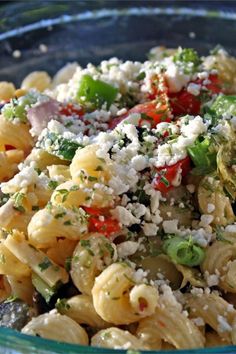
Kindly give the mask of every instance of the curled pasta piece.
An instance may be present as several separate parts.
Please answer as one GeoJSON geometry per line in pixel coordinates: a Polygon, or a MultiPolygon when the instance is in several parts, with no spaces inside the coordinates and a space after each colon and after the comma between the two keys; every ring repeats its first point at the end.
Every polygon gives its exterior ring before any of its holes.
{"type": "Polygon", "coordinates": [[[0,302],[1,302],[7,299],[11,294],[11,288],[5,276],[1,276],[0,274],[0,302]]]}
{"type": "Polygon", "coordinates": [[[21,84],[21,88],[25,90],[30,90],[28,89],[34,88],[41,92],[48,88],[50,88],[49,87],[51,83],[51,79],[47,72],[43,71],[35,71],[33,72],[32,72],[25,77],[21,84]]]}
{"type": "Polygon", "coordinates": [[[91,340],[91,344],[92,346],[108,348],[123,349],[149,349],[149,347],[145,346],[142,342],[142,341],[137,338],[128,331],[123,330],[115,327],[110,327],[110,328],[99,331],[96,335],[93,336],[91,340]]]}
{"type": "Polygon", "coordinates": [[[94,236],[92,235],[88,238],[80,241],[74,251],[71,264],[71,276],[73,281],[75,285],[82,293],[90,295],[96,276],[101,273],[102,270],[113,262],[117,260],[116,246],[108,239],[99,234],[94,236]]]}
{"type": "Polygon", "coordinates": [[[154,312],[157,305],[158,297],[158,292],[154,287],[144,284],[139,284],[135,285],[133,278],[134,274],[134,270],[125,264],[121,263],[114,263],[109,266],[95,279],[95,283],[92,290],[93,303],[96,311],[105,321],[114,323],[115,324],[127,324],[138,321],[139,319],[150,315],[154,312]]]}
{"type": "Polygon", "coordinates": [[[56,264],[63,266],[65,266],[66,260],[71,257],[75,248],[77,244],[77,240],[62,239],[58,239],[56,243],[51,247],[47,249],[46,253],[49,258],[53,260],[56,264]]]}
{"type": "Polygon", "coordinates": [[[11,289],[11,295],[15,297],[24,301],[29,305],[33,306],[33,294],[35,290],[32,284],[32,280],[31,277],[17,277],[10,275],[6,276],[6,277],[11,289]]]}
{"type": "Polygon", "coordinates": [[[77,295],[67,300],[62,300],[64,301],[63,306],[61,306],[57,307],[58,311],[61,313],[66,315],[71,318],[75,321],[80,324],[86,324],[93,327],[98,328],[107,328],[110,324],[104,321],[96,312],[93,305],[92,299],[90,296],[81,294],[82,295],[77,295]]]}
{"type": "Polygon", "coordinates": [[[160,350],[162,347],[162,338],[160,337],[155,325],[152,320],[152,316],[141,320],[139,323],[136,333],[136,336],[140,339],[143,344],[147,345],[149,349],[154,350],[160,350]]]}
{"type": "Polygon", "coordinates": [[[221,241],[216,241],[206,249],[205,259],[201,266],[202,271],[210,275],[214,274],[218,271],[219,279],[219,286],[226,291],[236,293],[236,281],[235,277],[236,273],[236,235],[233,233],[229,233],[225,232],[222,234],[223,240],[221,241]]]}
{"type": "Polygon", "coordinates": [[[86,331],[77,323],[67,316],[61,315],[54,310],[49,313],[44,314],[34,318],[22,329],[22,333],[29,335],[39,336],[43,338],[51,339],[63,342],[70,343],[86,345],[88,344],[88,337],[86,331]]]}
{"type": "Polygon", "coordinates": [[[214,178],[215,177],[210,177],[206,176],[201,182],[198,189],[198,197],[199,207],[202,214],[208,214],[212,215],[213,219],[212,223],[218,225],[225,225],[229,224],[233,222],[235,217],[231,205],[230,200],[224,193],[223,188],[220,181],[214,178]],[[209,214],[208,208],[208,204],[213,204],[215,207],[213,211],[209,214]]]}
{"type": "Polygon", "coordinates": [[[204,61],[204,65],[207,70],[212,69],[217,69],[219,79],[223,85],[224,89],[224,91],[228,94],[232,93],[236,93],[236,58],[235,58],[231,56],[226,52],[221,50],[217,54],[206,57],[204,61]]]}
{"type": "Polygon", "coordinates": [[[28,235],[30,242],[39,247],[49,247],[56,243],[57,237],[64,237],[71,240],[79,240],[83,234],[87,232],[87,221],[86,214],[83,209],[77,208],[67,209],[61,206],[53,205],[49,204],[46,208],[38,211],[32,218],[28,226],[28,235]]]}
{"type": "Polygon", "coordinates": [[[15,230],[13,230],[11,234],[9,234],[4,242],[4,246],[6,246],[10,252],[11,252],[23,263],[27,265],[45,281],[48,285],[52,287],[58,284],[58,282],[66,283],[68,280],[68,275],[64,268],[60,267],[47,257],[46,254],[40,251],[33,246],[27,241],[25,239],[23,234],[15,230]]]}
{"type": "Polygon", "coordinates": [[[77,63],[75,62],[71,62],[73,63],[68,63],[64,66],[58,71],[57,72],[53,78],[53,83],[52,81],[53,88],[57,88],[55,87],[60,84],[66,83],[71,79],[75,72],[78,67],[79,67],[77,63]]]}
{"type": "Polygon", "coordinates": [[[230,304],[217,294],[213,293],[208,294],[204,293],[199,295],[185,294],[186,306],[189,310],[190,316],[195,317],[200,317],[210,326],[217,332],[220,337],[230,341],[231,340],[230,336],[231,326],[234,319],[236,315],[236,310],[230,304]],[[224,322],[224,325],[221,323],[224,322]]]}
{"type": "MultiPolygon", "coordinates": [[[[55,165],[59,165],[64,166],[63,163],[67,163],[59,158],[54,155],[49,154],[48,152],[42,149],[34,148],[33,148],[31,152],[27,157],[24,162],[25,165],[28,166],[33,162],[35,167],[36,167],[42,171],[46,169],[49,166],[55,165]]],[[[66,167],[68,168],[69,167],[65,166],[66,167]]]]}
{"type": "Polygon", "coordinates": [[[160,300],[160,305],[156,309],[155,314],[147,318],[141,320],[137,332],[137,334],[142,336],[142,333],[146,334],[144,331],[152,326],[153,328],[149,335],[151,336],[151,341],[155,343],[155,331],[157,337],[162,339],[172,345],[177,349],[183,349],[200,348],[204,347],[204,338],[202,334],[195,324],[182,313],[180,308],[177,306],[166,304],[162,296],[160,300]]]}
{"type": "Polygon", "coordinates": [[[56,189],[53,194],[51,200],[53,204],[61,204],[66,207],[77,206],[75,207],[84,206],[89,206],[101,208],[108,207],[112,204],[113,198],[111,194],[107,194],[104,190],[93,188],[87,187],[89,188],[80,188],[80,186],[76,184],[71,180],[64,183],[60,184],[56,189]]]}
{"type": "Polygon", "coordinates": [[[24,156],[24,151],[20,150],[15,149],[15,150],[4,151],[0,152],[0,181],[4,181],[14,176],[14,175],[17,171],[17,165],[23,160],[24,156]]]}
{"type": "Polygon", "coordinates": [[[67,180],[71,179],[70,171],[68,166],[59,164],[60,165],[51,165],[47,167],[49,173],[49,177],[52,179],[54,179],[54,177],[57,181],[59,178],[59,184],[64,182],[67,180]]]}
{"type": "Polygon", "coordinates": [[[96,151],[98,150],[98,146],[94,144],[95,145],[89,145],[81,149],[78,149],[74,157],[70,166],[70,170],[73,182],[80,184],[83,183],[85,179],[92,180],[96,182],[105,182],[109,180],[111,175],[111,166],[103,159],[97,158],[96,151]]]}
{"type": "Polygon", "coordinates": [[[19,259],[11,252],[8,249],[4,244],[4,240],[3,239],[0,243],[0,274],[5,275],[9,275],[17,277],[24,277],[29,276],[31,272],[29,267],[25,264],[19,261],[19,259]]]}
{"type": "Polygon", "coordinates": [[[1,145],[10,145],[14,147],[19,150],[23,150],[25,154],[29,153],[33,146],[33,140],[29,132],[29,126],[25,124],[21,123],[14,123],[11,121],[7,120],[1,116],[0,117],[0,139],[1,145]]]}
{"type": "Polygon", "coordinates": [[[14,97],[15,89],[15,87],[13,83],[4,81],[1,81],[0,84],[0,101],[7,101],[14,97]]]}
{"type": "Polygon", "coordinates": [[[231,344],[233,343],[229,340],[223,338],[218,335],[217,332],[213,331],[209,332],[208,331],[205,335],[206,339],[206,347],[215,347],[226,346],[231,344]]]}

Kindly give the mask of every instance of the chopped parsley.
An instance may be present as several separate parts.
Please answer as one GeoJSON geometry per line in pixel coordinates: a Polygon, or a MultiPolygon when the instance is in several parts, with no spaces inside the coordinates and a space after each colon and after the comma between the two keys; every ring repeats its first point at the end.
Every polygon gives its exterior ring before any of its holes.
{"type": "Polygon", "coordinates": [[[42,272],[48,269],[49,267],[53,265],[51,261],[50,261],[48,257],[45,257],[42,263],[39,263],[38,266],[41,272],[42,272]]]}

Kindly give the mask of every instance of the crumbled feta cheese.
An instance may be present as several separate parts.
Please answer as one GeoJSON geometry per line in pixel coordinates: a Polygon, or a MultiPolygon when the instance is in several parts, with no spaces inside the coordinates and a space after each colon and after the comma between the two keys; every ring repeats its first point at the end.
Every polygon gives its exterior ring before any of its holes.
{"type": "Polygon", "coordinates": [[[195,188],[194,184],[187,184],[187,186],[186,187],[189,192],[189,193],[193,194],[195,192],[195,188]]]}
{"type": "Polygon", "coordinates": [[[174,220],[167,220],[163,221],[163,228],[165,233],[169,233],[174,234],[178,231],[178,220],[176,219],[172,219],[174,220]]]}
{"type": "Polygon", "coordinates": [[[201,215],[201,220],[199,224],[199,226],[204,227],[205,227],[211,224],[211,223],[214,219],[214,216],[208,214],[205,214],[201,215]]]}
{"type": "Polygon", "coordinates": [[[10,193],[14,193],[33,184],[37,183],[38,179],[38,174],[33,167],[29,166],[26,166],[17,174],[10,180],[7,182],[1,183],[1,188],[3,193],[7,194],[10,193]]]}
{"type": "Polygon", "coordinates": [[[139,244],[138,242],[130,241],[126,241],[117,245],[117,250],[119,257],[123,258],[134,254],[138,249],[139,248],[139,244]]]}
{"type": "Polygon", "coordinates": [[[209,272],[207,272],[206,271],[205,276],[207,283],[207,285],[210,287],[215,286],[219,284],[219,278],[220,278],[219,274],[209,274],[209,272]]]}
{"type": "Polygon", "coordinates": [[[191,84],[188,84],[187,88],[187,92],[188,92],[193,95],[196,96],[198,96],[200,93],[201,89],[201,85],[193,83],[189,83],[191,84]]]}
{"type": "Polygon", "coordinates": [[[121,224],[126,226],[130,226],[134,224],[139,224],[140,222],[140,220],[138,218],[134,217],[130,211],[125,208],[121,206],[117,206],[112,212],[112,214],[121,224]]]}
{"type": "Polygon", "coordinates": [[[148,223],[146,222],[142,228],[145,235],[148,236],[156,236],[158,229],[159,229],[157,225],[153,223],[148,223]]]}
{"type": "Polygon", "coordinates": [[[200,327],[205,325],[205,323],[202,317],[196,317],[198,318],[193,318],[191,319],[194,323],[196,326],[200,327]]]}
{"type": "Polygon", "coordinates": [[[144,170],[147,166],[148,164],[148,160],[145,156],[139,155],[135,156],[131,159],[131,165],[136,171],[140,171],[144,170]]]}
{"type": "Polygon", "coordinates": [[[168,62],[167,67],[165,74],[170,92],[179,92],[190,80],[190,75],[188,75],[184,74],[183,70],[176,65],[171,59],[167,58],[168,62]]]}
{"type": "Polygon", "coordinates": [[[211,203],[208,203],[207,207],[207,211],[208,213],[212,213],[215,209],[215,205],[211,203]]]}
{"type": "Polygon", "coordinates": [[[232,329],[232,327],[228,322],[226,318],[220,315],[217,315],[217,319],[219,324],[218,325],[218,331],[221,333],[226,332],[230,332],[232,329]]]}
{"type": "Polygon", "coordinates": [[[225,227],[225,231],[228,232],[230,232],[235,233],[236,231],[236,224],[231,224],[233,225],[228,225],[225,227]]]}

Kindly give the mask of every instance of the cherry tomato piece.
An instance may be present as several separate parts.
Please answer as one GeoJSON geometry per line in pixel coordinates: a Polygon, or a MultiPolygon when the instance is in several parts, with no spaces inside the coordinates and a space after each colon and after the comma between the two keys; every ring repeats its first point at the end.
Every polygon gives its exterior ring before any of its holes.
{"type": "Polygon", "coordinates": [[[180,173],[182,177],[183,177],[187,175],[191,169],[191,162],[189,157],[187,155],[187,157],[179,161],[175,164],[174,165],[157,168],[157,173],[153,181],[154,188],[165,194],[166,193],[171,189],[173,188],[175,183],[177,183],[176,178],[177,180],[180,173]]]}

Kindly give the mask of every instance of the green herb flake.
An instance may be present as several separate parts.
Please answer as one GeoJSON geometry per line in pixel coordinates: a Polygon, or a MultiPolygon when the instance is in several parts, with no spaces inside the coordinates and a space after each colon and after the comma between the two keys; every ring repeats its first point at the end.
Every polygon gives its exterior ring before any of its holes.
{"type": "Polygon", "coordinates": [[[71,267],[72,257],[67,257],[65,261],[65,269],[68,273],[71,269],[71,267]]]}
{"type": "Polygon", "coordinates": [[[53,265],[51,261],[50,261],[48,257],[45,257],[42,263],[39,263],[38,266],[41,272],[42,272],[48,269],[49,267],[53,265]]]}
{"type": "Polygon", "coordinates": [[[94,253],[91,249],[91,247],[90,240],[81,240],[80,243],[80,245],[86,249],[91,256],[94,256],[94,253]]]}
{"type": "Polygon", "coordinates": [[[98,180],[97,177],[92,176],[88,176],[88,181],[93,182],[98,180]]]}
{"type": "Polygon", "coordinates": [[[66,299],[57,299],[57,301],[55,305],[56,309],[60,312],[60,311],[64,312],[62,311],[68,310],[70,309],[70,305],[68,304],[66,299]]]}
{"type": "Polygon", "coordinates": [[[13,206],[16,210],[21,212],[22,213],[26,212],[25,211],[25,209],[22,204],[23,204],[23,201],[25,197],[25,194],[20,192],[18,192],[14,194],[13,198],[14,202],[14,206],[13,206]]]}
{"type": "Polygon", "coordinates": [[[59,193],[62,197],[62,202],[65,202],[69,194],[69,191],[66,189],[59,189],[58,191],[57,189],[58,195],[59,193]]]}
{"type": "Polygon", "coordinates": [[[66,226],[71,226],[72,225],[72,221],[70,220],[66,220],[63,224],[66,226]]]}
{"type": "Polygon", "coordinates": [[[98,165],[95,170],[96,171],[104,171],[103,167],[100,165],[98,165]]]}
{"type": "Polygon", "coordinates": [[[58,185],[58,182],[56,181],[50,180],[52,181],[49,181],[48,185],[49,189],[54,190],[55,190],[58,185]]]}
{"type": "Polygon", "coordinates": [[[57,219],[64,217],[66,214],[66,212],[60,212],[62,213],[58,213],[54,216],[56,220],[57,219]]]}

